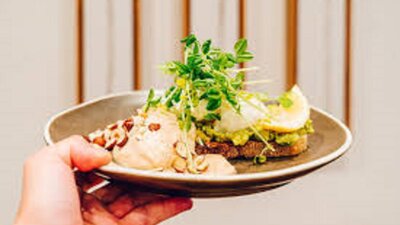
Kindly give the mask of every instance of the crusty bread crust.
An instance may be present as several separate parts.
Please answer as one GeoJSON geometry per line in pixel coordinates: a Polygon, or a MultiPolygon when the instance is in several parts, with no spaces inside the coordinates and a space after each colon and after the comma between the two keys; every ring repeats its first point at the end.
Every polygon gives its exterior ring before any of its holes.
{"type": "MultiPolygon", "coordinates": [[[[203,145],[196,144],[196,154],[219,154],[223,155],[226,159],[232,159],[241,157],[248,158],[252,158],[260,154],[263,149],[264,149],[265,145],[262,141],[248,141],[245,145],[241,146],[235,146],[231,143],[227,142],[219,143],[221,142],[208,142],[203,145]]],[[[271,141],[271,143],[274,147],[275,151],[269,150],[264,153],[268,157],[274,157],[293,156],[299,154],[307,149],[307,135],[303,135],[297,142],[290,146],[283,146],[271,141]]]]}

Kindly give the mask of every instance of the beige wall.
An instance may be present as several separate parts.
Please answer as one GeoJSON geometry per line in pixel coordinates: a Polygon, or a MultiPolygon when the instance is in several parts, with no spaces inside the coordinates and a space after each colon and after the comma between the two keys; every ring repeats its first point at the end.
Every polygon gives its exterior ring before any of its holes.
{"type": "Polygon", "coordinates": [[[42,132],[44,123],[50,115],[66,107],[74,104],[74,75],[73,58],[71,49],[73,49],[72,18],[71,11],[66,9],[71,8],[70,1],[64,1],[42,0],[38,1],[20,0],[0,0],[0,128],[0,148],[2,153],[0,157],[0,172],[1,176],[0,183],[0,224],[10,224],[14,215],[18,202],[21,183],[21,171],[24,158],[43,145],[42,132]]]}
{"type": "MultiPolygon", "coordinates": [[[[344,158],[329,166],[277,190],[250,196],[211,200],[196,200],[194,210],[164,224],[246,224],[302,224],[307,225],[314,224],[389,225],[400,224],[400,212],[398,208],[400,184],[398,177],[400,152],[397,147],[400,109],[396,85],[400,82],[398,64],[400,60],[400,32],[398,28],[400,1],[354,0],[354,24],[353,103],[352,107],[355,136],[354,147],[344,158]]],[[[23,159],[43,144],[42,137],[43,126],[50,115],[74,103],[75,93],[73,1],[67,0],[52,1],[48,0],[0,0],[0,127],[0,148],[2,152],[0,168],[0,224],[11,224],[18,201],[23,159]]],[[[343,0],[300,0],[299,67],[299,82],[314,104],[342,117],[343,43],[343,0]]],[[[132,70],[130,54],[131,49],[130,0],[106,1],[88,0],[88,25],[86,68],[88,85],[85,92],[88,98],[114,91],[130,89],[133,81],[130,75],[132,70]],[[110,11],[106,4],[112,4],[113,21],[107,20],[110,11]],[[110,48],[110,39],[115,41],[110,48]],[[111,56],[115,57],[110,65],[111,56]],[[106,34],[113,30],[113,35],[106,34]]],[[[269,63],[268,72],[256,76],[277,75],[277,84],[271,88],[272,92],[281,90],[284,80],[283,29],[283,0],[250,0],[249,39],[256,47],[259,64],[269,63]]],[[[173,57],[179,57],[178,53],[167,45],[174,40],[175,31],[179,29],[162,15],[171,19],[179,16],[167,11],[178,7],[178,0],[171,5],[152,0],[146,3],[149,10],[156,6],[155,12],[146,15],[148,26],[145,58],[146,66],[146,87],[159,77],[154,68],[156,64],[173,57]]],[[[236,8],[235,1],[224,1],[226,9],[221,2],[193,0],[198,8],[207,8],[207,4],[218,4],[217,8],[209,11],[209,19],[227,25],[223,28],[232,33],[237,32],[231,18],[236,8]],[[223,9],[225,17],[217,17],[223,9]]],[[[193,23],[200,36],[216,38],[224,46],[233,41],[232,36],[222,36],[214,24],[209,30],[202,20],[203,14],[194,14],[193,23]]]]}

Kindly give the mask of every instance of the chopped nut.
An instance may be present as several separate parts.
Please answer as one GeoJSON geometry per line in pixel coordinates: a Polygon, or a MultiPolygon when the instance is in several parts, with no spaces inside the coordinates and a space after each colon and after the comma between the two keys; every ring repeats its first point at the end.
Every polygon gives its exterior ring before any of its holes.
{"type": "Polygon", "coordinates": [[[202,154],[201,156],[197,156],[194,161],[195,165],[196,165],[196,169],[200,171],[203,171],[208,168],[209,165],[207,161],[205,161],[205,158],[202,154]]]}
{"type": "Polygon", "coordinates": [[[93,142],[95,138],[103,136],[103,131],[99,130],[97,130],[93,132],[88,135],[89,141],[92,142],[93,142]]]}
{"type": "Polygon", "coordinates": [[[125,136],[116,143],[118,147],[122,148],[123,147],[124,147],[128,140],[128,136],[125,135],[125,136]]]}
{"type": "Polygon", "coordinates": [[[134,125],[134,122],[132,118],[129,118],[125,120],[123,124],[123,125],[129,133],[130,129],[131,130],[134,125]]]}
{"type": "Polygon", "coordinates": [[[156,131],[160,129],[161,127],[162,126],[158,123],[152,123],[148,125],[148,129],[151,131],[156,131]]]}
{"type": "Polygon", "coordinates": [[[90,143],[91,142],[88,136],[84,135],[81,136],[86,140],[86,141],[90,143]]]}
{"type": "Polygon", "coordinates": [[[112,131],[113,130],[117,128],[118,127],[118,123],[113,123],[115,124],[109,124],[111,125],[107,126],[107,129],[112,131]]]}
{"type": "Polygon", "coordinates": [[[94,144],[98,145],[102,147],[104,147],[106,143],[106,141],[103,136],[98,137],[94,138],[93,143],[94,144]]]}
{"type": "Polygon", "coordinates": [[[105,145],[105,149],[109,150],[107,151],[112,151],[114,148],[117,142],[117,140],[115,139],[111,139],[110,141],[109,139],[105,145]]]}
{"type": "Polygon", "coordinates": [[[178,155],[182,157],[182,158],[186,158],[187,154],[187,150],[185,144],[180,142],[177,142],[175,148],[176,151],[178,155]]]}
{"type": "MultiPolygon", "coordinates": [[[[113,141],[114,142],[115,140],[115,144],[112,147],[113,149],[115,146],[122,147],[127,143],[128,139],[129,139],[127,134],[125,128],[121,127],[118,127],[113,130],[105,130],[104,134],[105,138],[107,141],[107,143],[111,145],[113,141]],[[109,142],[111,143],[108,143],[109,142]]],[[[121,125],[122,127],[122,122],[121,125]]],[[[111,146],[109,147],[111,148],[111,146]]]]}
{"type": "Polygon", "coordinates": [[[194,161],[196,164],[196,165],[200,164],[205,160],[205,156],[203,155],[199,155],[195,157],[194,161]]]}
{"type": "Polygon", "coordinates": [[[176,157],[174,160],[172,165],[174,169],[178,172],[183,173],[186,169],[186,161],[182,158],[180,157],[176,157]]]}

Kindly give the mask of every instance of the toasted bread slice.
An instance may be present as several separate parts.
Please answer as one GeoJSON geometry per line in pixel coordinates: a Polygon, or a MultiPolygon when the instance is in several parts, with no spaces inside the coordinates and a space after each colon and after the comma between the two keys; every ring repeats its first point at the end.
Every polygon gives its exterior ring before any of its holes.
{"type": "MultiPolygon", "coordinates": [[[[223,155],[226,159],[232,159],[241,157],[248,158],[252,158],[260,154],[263,149],[264,149],[265,145],[262,141],[248,141],[245,145],[241,146],[235,146],[229,142],[208,142],[203,145],[196,144],[196,154],[219,154],[223,155]]],[[[271,141],[271,143],[274,147],[275,151],[269,150],[264,153],[268,157],[274,157],[293,156],[299,154],[307,149],[307,135],[303,135],[297,142],[290,146],[283,146],[271,141]]]]}

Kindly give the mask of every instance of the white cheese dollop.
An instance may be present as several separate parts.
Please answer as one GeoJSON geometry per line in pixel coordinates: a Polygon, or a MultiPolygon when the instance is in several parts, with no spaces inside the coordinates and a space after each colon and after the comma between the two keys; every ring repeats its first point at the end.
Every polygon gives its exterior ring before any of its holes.
{"type": "Polygon", "coordinates": [[[246,101],[242,99],[239,100],[238,104],[240,104],[240,110],[241,116],[233,109],[229,106],[223,106],[221,113],[221,121],[216,121],[215,128],[217,131],[226,132],[233,132],[247,128],[251,125],[253,125],[258,121],[265,118],[268,108],[264,105],[265,104],[254,97],[246,101]]]}

